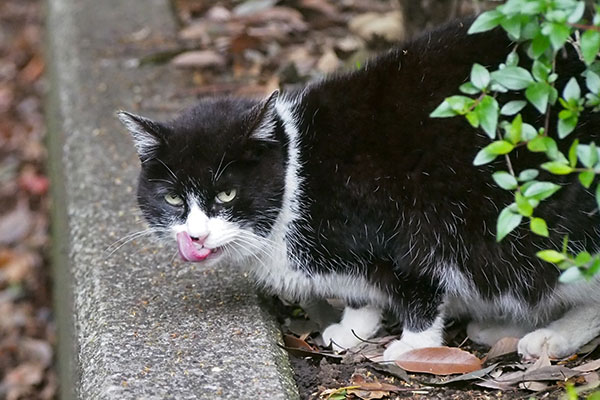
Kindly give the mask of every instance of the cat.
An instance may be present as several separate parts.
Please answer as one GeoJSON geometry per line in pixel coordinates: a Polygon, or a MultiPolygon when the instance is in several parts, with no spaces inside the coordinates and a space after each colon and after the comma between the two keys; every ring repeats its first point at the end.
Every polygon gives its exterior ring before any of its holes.
{"type": "MultiPolygon", "coordinates": [[[[177,241],[182,259],[208,266],[244,266],[262,287],[288,298],[337,297],[347,302],[341,320],[322,331],[323,341],[341,351],[378,334],[384,309],[392,312],[403,324],[403,334],[384,351],[384,360],[393,360],[409,349],[443,345],[444,321],[459,316],[471,318],[467,331],[473,341],[490,345],[505,335],[519,336],[518,352],[525,358],[537,358],[547,351],[551,357],[566,357],[600,333],[600,279],[562,285],[558,268],[534,256],[540,248],[558,248],[563,235],[569,234],[571,250],[582,248],[598,251],[600,221],[593,196],[570,176],[556,177],[564,187],[549,201],[542,203],[535,212],[547,221],[555,241],[530,234],[524,223],[500,243],[496,243],[494,228],[500,210],[513,201],[512,194],[497,187],[490,176],[493,171],[506,168],[504,158],[477,168],[472,163],[477,150],[490,143],[484,133],[474,131],[462,118],[434,119],[428,115],[466,80],[474,62],[496,69],[514,47],[501,30],[468,36],[468,24],[461,20],[420,36],[372,60],[358,70],[333,75],[283,95],[278,90],[262,100],[231,97],[206,98],[170,121],[158,122],[123,111],[117,115],[130,132],[141,161],[137,198],[146,220],[161,238],[177,241]]],[[[572,137],[587,143],[600,138],[598,115],[585,113],[572,137]]],[[[516,171],[538,166],[544,157],[521,149],[510,154],[516,171]]],[[[559,68],[572,74],[583,70],[582,64],[571,51],[559,57],[559,68]]],[[[544,118],[528,105],[523,117],[539,121],[544,118]]]]}

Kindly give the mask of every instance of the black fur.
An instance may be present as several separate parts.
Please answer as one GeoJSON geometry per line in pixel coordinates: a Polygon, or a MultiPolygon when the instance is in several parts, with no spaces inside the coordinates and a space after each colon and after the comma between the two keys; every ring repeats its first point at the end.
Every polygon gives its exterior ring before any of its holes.
{"type": "MultiPolygon", "coordinates": [[[[598,214],[586,215],[596,208],[594,197],[568,176],[560,179],[564,185],[551,202],[544,202],[535,213],[547,220],[555,242],[528,233],[525,223],[499,244],[495,240],[495,224],[500,210],[512,202],[511,194],[497,187],[490,176],[495,169],[506,169],[503,158],[483,168],[471,165],[478,150],[490,142],[484,134],[474,132],[462,118],[433,119],[428,116],[447,96],[458,93],[458,86],[467,81],[472,64],[477,62],[493,69],[503,62],[514,46],[502,31],[467,36],[467,24],[459,22],[422,36],[371,61],[360,70],[331,77],[285,97],[296,100],[292,110],[298,117],[301,186],[299,195],[302,212],[290,228],[291,266],[311,275],[348,274],[363,276],[391,297],[392,308],[411,330],[420,331],[431,325],[448,288],[441,283],[444,269],[453,264],[472,281],[483,299],[491,300],[508,292],[532,307],[542,300],[557,286],[558,268],[534,257],[540,248],[556,248],[566,232],[574,246],[597,248],[598,214]]],[[[262,103],[239,99],[204,100],[172,122],[162,125],[164,142],[154,157],[143,164],[138,197],[149,223],[165,223],[172,214],[161,200],[166,190],[207,192],[208,200],[225,187],[236,187],[241,195],[231,207],[233,218],[256,227],[267,238],[282,205],[289,146],[282,119],[276,116],[271,141],[255,140],[250,136],[262,103]],[[210,176],[220,165],[230,164],[219,187],[212,185],[210,176]],[[172,180],[166,164],[177,177],[174,187],[154,179],[172,180]]],[[[586,143],[598,139],[598,118],[594,113],[582,116],[579,128],[570,136],[586,143]]],[[[510,155],[516,169],[536,168],[544,158],[521,149],[510,155]]],[[[584,68],[571,52],[559,60],[561,73],[575,74],[584,68]]],[[[371,302],[367,291],[348,295],[356,305],[371,302]]],[[[529,105],[524,112],[524,120],[540,120],[541,116],[529,105]]],[[[216,204],[206,204],[207,210],[215,210],[216,204]]],[[[550,123],[554,134],[555,114],[550,123]]],[[[559,93],[565,82],[558,82],[559,93]]]]}

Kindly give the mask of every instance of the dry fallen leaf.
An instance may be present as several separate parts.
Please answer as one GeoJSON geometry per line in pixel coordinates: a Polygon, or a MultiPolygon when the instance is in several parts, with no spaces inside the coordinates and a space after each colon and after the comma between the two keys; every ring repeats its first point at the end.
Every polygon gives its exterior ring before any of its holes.
{"type": "Polygon", "coordinates": [[[303,349],[313,351],[317,351],[315,348],[310,345],[305,341],[292,335],[290,335],[286,334],[285,336],[284,334],[284,342],[286,346],[290,348],[303,349]]]}
{"type": "Polygon", "coordinates": [[[572,369],[576,371],[585,372],[589,372],[594,371],[598,369],[600,369],[600,359],[597,359],[578,366],[573,368],[572,369]]]}
{"type": "Polygon", "coordinates": [[[487,354],[482,361],[485,362],[490,360],[507,354],[516,353],[519,340],[519,338],[511,337],[506,337],[497,341],[491,348],[487,354]]]}
{"type": "Polygon", "coordinates": [[[226,64],[225,58],[218,53],[212,50],[198,50],[196,51],[192,51],[184,52],[173,58],[170,62],[175,66],[181,68],[199,68],[220,67],[226,64]]]}
{"type": "Polygon", "coordinates": [[[481,360],[472,354],[458,348],[442,346],[440,347],[434,347],[417,349],[409,351],[400,355],[398,360],[394,360],[396,364],[405,370],[412,372],[420,372],[441,375],[446,375],[472,372],[481,369],[481,360]]]}

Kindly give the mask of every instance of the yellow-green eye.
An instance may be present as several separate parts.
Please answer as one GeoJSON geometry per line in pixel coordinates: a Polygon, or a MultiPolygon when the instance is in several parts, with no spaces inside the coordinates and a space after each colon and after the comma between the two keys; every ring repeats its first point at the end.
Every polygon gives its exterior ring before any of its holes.
{"type": "Polygon", "coordinates": [[[168,193],[170,194],[165,195],[165,199],[167,203],[173,206],[179,206],[183,204],[183,199],[179,196],[178,195],[173,193],[168,193]]]}
{"type": "Polygon", "coordinates": [[[230,202],[235,198],[237,193],[236,189],[232,189],[228,191],[224,191],[217,194],[216,199],[218,203],[226,203],[230,202]]]}

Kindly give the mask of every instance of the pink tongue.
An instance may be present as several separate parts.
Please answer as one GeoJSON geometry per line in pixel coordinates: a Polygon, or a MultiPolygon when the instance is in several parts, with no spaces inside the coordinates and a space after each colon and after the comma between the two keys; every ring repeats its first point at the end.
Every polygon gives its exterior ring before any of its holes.
{"type": "Polygon", "coordinates": [[[177,241],[180,254],[182,258],[186,261],[196,262],[205,260],[211,253],[211,250],[206,248],[198,248],[193,242],[191,238],[187,232],[179,232],[177,235],[177,241]]]}

